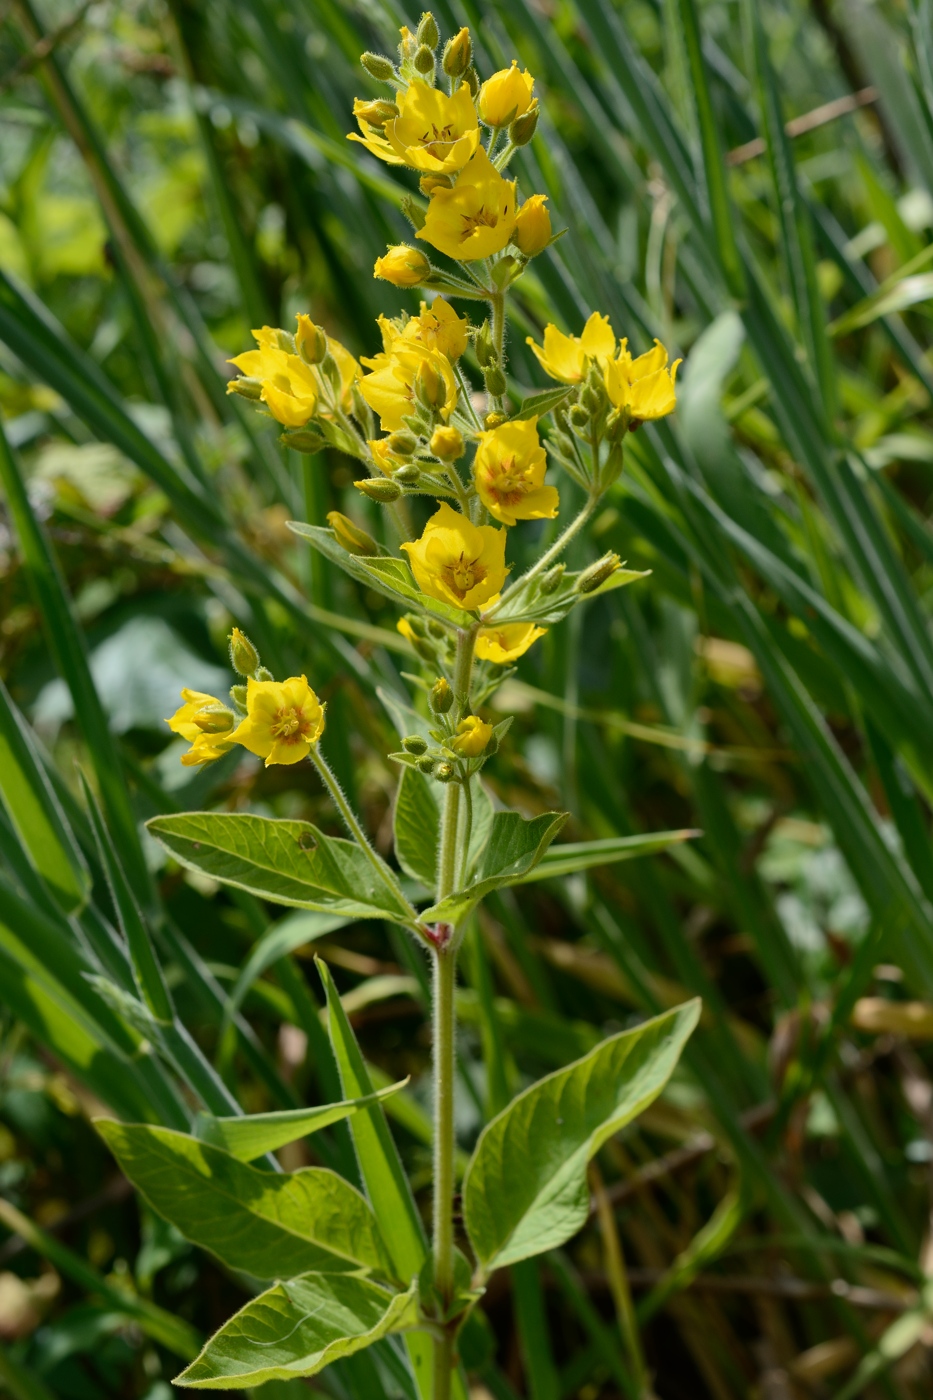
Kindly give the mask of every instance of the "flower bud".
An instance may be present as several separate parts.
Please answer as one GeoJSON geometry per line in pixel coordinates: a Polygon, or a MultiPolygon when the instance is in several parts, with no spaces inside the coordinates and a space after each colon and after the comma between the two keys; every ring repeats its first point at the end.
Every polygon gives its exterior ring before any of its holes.
{"type": "Polygon", "coordinates": [[[409,456],[417,450],[418,440],[414,433],[407,430],[397,430],[389,435],[387,439],[389,450],[399,456],[409,456]]]}
{"type": "Polygon", "coordinates": [[[590,419],[590,413],[583,405],[578,403],[572,406],[569,413],[569,419],[573,427],[584,431],[589,425],[590,419]]]}
{"type": "Polygon", "coordinates": [[[426,409],[432,411],[442,408],[446,402],[447,386],[441,373],[431,361],[426,359],[419,366],[415,376],[413,385],[416,401],[426,409]]]}
{"type": "Polygon", "coordinates": [[[447,634],[447,630],[444,625],[435,619],[431,619],[428,623],[428,631],[430,635],[438,639],[444,638],[447,634]]]}
{"type": "Polygon", "coordinates": [[[409,735],[402,740],[402,747],[409,753],[415,755],[422,755],[426,752],[428,745],[426,740],[421,735],[409,735]]]}
{"type": "Polygon", "coordinates": [[[594,591],[621,567],[621,560],[617,554],[610,552],[583,571],[576,580],[575,587],[576,591],[581,594],[587,594],[594,591]]]}
{"type": "Polygon", "coordinates": [[[416,759],[416,766],[419,771],[429,776],[433,773],[435,765],[435,760],[426,754],[416,759]]]}
{"type": "Polygon", "coordinates": [[[419,187],[422,194],[429,198],[437,189],[449,189],[453,187],[453,181],[449,176],[442,174],[428,174],[420,176],[419,187]]]}
{"type": "Polygon", "coordinates": [[[540,253],[549,245],[552,235],[551,223],[548,211],[544,206],[547,195],[533,195],[524,201],[518,213],[512,236],[512,241],[526,257],[532,257],[540,253]]]}
{"type": "Polygon", "coordinates": [[[253,676],[260,665],[260,659],[257,649],[247,636],[238,628],[234,627],[228,640],[230,661],[233,669],[240,675],[246,677],[253,676]]]}
{"type": "Polygon", "coordinates": [[[580,404],[591,418],[599,413],[602,408],[606,406],[606,395],[601,385],[587,382],[583,385],[580,395],[580,404]]]}
{"type": "Polygon", "coordinates": [[[498,363],[498,357],[492,342],[491,330],[488,318],[477,330],[474,337],[474,347],[479,366],[484,369],[491,364],[498,363]]]}
{"type": "Polygon", "coordinates": [[[228,733],[234,726],[235,717],[230,709],[219,703],[201,706],[194,717],[193,721],[201,733],[217,735],[228,733]]]}
{"type": "Polygon", "coordinates": [[[364,495],[371,499],[380,503],[389,504],[399,499],[402,493],[401,488],[394,480],[387,478],[364,478],[354,482],[355,487],[364,495]]]}
{"type": "Polygon", "coordinates": [[[326,440],[312,427],[307,427],[302,429],[280,435],[280,442],[287,447],[305,455],[315,455],[327,446],[326,440]]]}
{"type": "Polygon", "coordinates": [[[236,394],[253,401],[260,401],[262,392],[262,383],[260,379],[249,376],[242,375],[227,382],[227,394],[236,394]]]}
{"type": "Polygon", "coordinates": [[[407,487],[415,487],[419,482],[421,477],[421,473],[418,467],[413,463],[408,463],[398,469],[393,475],[393,480],[398,482],[407,487]]]}
{"type": "Polygon", "coordinates": [[[539,584],[539,591],[547,596],[554,593],[560,585],[566,571],[566,565],[561,562],[552,566],[541,578],[539,584]]]}
{"type": "Polygon", "coordinates": [[[283,329],[276,329],[274,332],[274,337],[277,348],[288,354],[292,354],[296,353],[296,345],[294,336],[283,329]]]}
{"type": "Polygon", "coordinates": [[[464,455],[465,445],[462,435],[456,427],[452,426],[439,426],[433,433],[429,444],[431,453],[440,460],[449,462],[457,460],[464,455]]]}
{"type": "Polygon", "coordinates": [[[349,554],[373,557],[379,554],[379,549],[375,540],[340,512],[332,511],[327,514],[326,518],[339,543],[349,554]]]}
{"type": "Polygon", "coordinates": [[[509,141],[514,145],[520,147],[527,145],[532,139],[537,128],[539,112],[536,98],[527,111],[512,122],[508,134],[509,141]]]}
{"type": "Polygon", "coordinates": [[[450,763],[445,761],[438,764],[433,776],[440,782],[445,783],[451,782],[455,775],[454,768],[450,763]]]}
{"type": "Polygon", "coordinates": [[[398,106],[393,102],[382,99],[369,100],[361,99],[354,99],[353,110],[354,117],[372,128],[379,129],[383,128],[388,121],[398,116],[399,112],[398,106]]]}
{"type": "Polygon", "coordinates": [[[377,259],[374,268],[374,276],[400,287],[412,287],[420,284],[430,277],[432,269],[428,259],[420,250],[401,244],[390,247],[385,255],[377,259]]]}
{"type": "Polygon", "coordinates": [[[432,710],[436,715],[446,713],[451,709],[454,698],[453,691],[446,678],[441,677],[436,681],[429,694],[429,703],[432,710]]]}
{"type": "Polygon", "coordinates": [[[457,734],[451,743],[454,750],[463,757],[471,758],[478,757],[483,754],[494,735],[493,727],[473,714],[462,719],[457,726],[457,734]]]}
{"type": "Polygon", "coordinates": [[[247,686],[238,684],[231,687],[229,693],[234,706],[239,713],[245,714],[247,711],[247,686]]]}
{"type": "Polygon", "coordinates": [[[323,329],[315,324],[308,315],[301,313],[297,316],[298,327],[295,337],[295,341],[299,356],[307,365],[316,365],[323,361],[328,351],[328,343],[326,334],[323,329]]]}
{"type": "Polygon", "coordinates": [[[472,59],[472,42],[469,29],[463,27],[459,33],[450,39],[444,47],[442,65],[445,74],[452,78],[461,78],[470,66],[472,59]]]}
{"type": "Polygon", "coordinates": [[[419,44],[424,45],[433,51],[437,48],[440,36],[436,21],[432,13],[423,11],[416,33],[416,38],[419,44]]]}
{"type": "Polygon", "coordinates": [[[272,681],[275,679],[273,674],[266,666],[260,666],[255,674],[255,679],[259,681],[272,681]]]}
{"type": "Polygon", "coordinates": [[[489,394],[498,397],[506,393],[507,387],[507,379],[500,366],[496,365],[486,369],[484,373],[484,380],[486,389],[489,394]]]}
{"type": "Polygon", "coordinates": [[[511,68],[500,70],[483,83],[479,96],[479,116],[486,125],[498,128],[509,125],[526,112],[531,105],[534,80],[527,70],[523,73],[518,69],[517,62],[513,60],[511,68]]]}
{"type": "Polygon", "coordinates": [[[427,78],[433,83],[435,71],[435,58],[432,49],[422,44],[417,50],[414,56],[413,63],[417,72],[427,78]]]}
{"type": "Polygon", "coordinates": [[[382,55],[367,51],[361,55],[360,61],[365,70],[375,79],[379,81],[388,81],[395,77],[396,71],[390,59],[382,55]]]}
{"type": "Polygon", "coordinates": [[[508,421],[507,415],[499,412],[491,412],[486,415],[484,419],[484,429],[491,430],[499,426],[508,421]]]}
{"type": "Polygon", "coordinates": [[[480,88],[480,82],[478,74],[475,68],[471,65],[466,71],[464,75],[464,81],[469,89],[472,96],[475,100],[479,94],[480,88]]]}

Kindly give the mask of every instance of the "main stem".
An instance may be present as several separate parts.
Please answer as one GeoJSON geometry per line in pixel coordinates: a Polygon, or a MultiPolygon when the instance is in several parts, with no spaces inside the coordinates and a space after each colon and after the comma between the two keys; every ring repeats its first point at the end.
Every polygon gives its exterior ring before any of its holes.
{"type": "MultiPolygon", "coordinates": [[[[433,999],[434,1113],[433,1259],[435,1288],[445,1307],[452,1301],[454,1290],[454,1248],[453,1215],[455,1144],[454,1111],[456,944],[451,932],[435,948],[433,999]]],[[[446,787],[442,818],[438,871],[437,900],[442,900],[453,891],[460,866],[460,782],[451,782],[446,787]]],[[[468,710],[476,629],[458,633],[456,665],[453,680],[455,715],[460,719],[468,710]]],[[[449,1400],[454,1358],[454,1333],[446,1327],[435,1341],[434,1370],[434,1400],[449,1400]]]]}

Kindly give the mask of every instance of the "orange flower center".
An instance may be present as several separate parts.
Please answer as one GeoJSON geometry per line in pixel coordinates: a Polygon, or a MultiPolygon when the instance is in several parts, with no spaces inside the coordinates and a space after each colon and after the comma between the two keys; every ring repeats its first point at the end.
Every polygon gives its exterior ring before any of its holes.
{"type": "Polygon", "coordinates": [[[288,743],[296,743],[307,737],[311,730],[312,726],[310,721],[298,706],[282,708],[276,714],[271,727],[271,734],[276,741],[288,743]]]}
{"type": "Polygon", "coordinates": [[[496,228],[498,221],[498,210],[487,210],[484,204],[479,209],[471,214],[462,215],[462,228],[460,236],[461,242],[465,241],[480,227],[496,228]]]}
{"type": "Polygon", "coordinates": [[[487,486],[491,494],[495,495],[501,503],[511,505],[520,501],[531,489],[525,470],[516,466],[514,455],[501,459],[498,463],[492,464],[487,468],[486,475],[487,486]]]}
{"type": "Polygon", "coordinates": [[[446,154],[446,148],[457,139],[456,134],[451,123],[441,128],[433,125],[430,132],[426,131],[419,139],[419,143],[431,154],[438,158],[446,154]]]}
{"type": "Polygon", "coordinates": [[[442,574],[449,588],[462,600],[468,592],[483,581],[486,576],[486,571],[477,560],[467,561],[461,552],[460,557],[443,567],[442,574]]]}

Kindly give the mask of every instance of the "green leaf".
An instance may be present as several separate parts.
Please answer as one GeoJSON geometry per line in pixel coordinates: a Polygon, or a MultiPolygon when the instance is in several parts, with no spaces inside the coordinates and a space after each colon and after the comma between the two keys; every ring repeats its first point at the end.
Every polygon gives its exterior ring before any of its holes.
{"type": "Polygon", "coordinates": [[[79,847],[68,825],[45,771],[31,730],[13,703],[5,687],[0,681],[0,797],[21,844],[35,869],[65,913],[75,913],[84,907],[90,890],[90,876],[79,847]]]}
{"type": "Polygon", "coordinates": [[[353,921],[342,915],[328,915],[310,911],[301,911],[287,916],[270,927],[255,944],[240,971],[224,1009],[225,1024],[237,1014],[249,990],[268,968],[297,949],[345,926],[353,921]]]}
{"type": "Polygon", "coordinates": [[[430,922],[442,921],[459,924],[480,899],[495,889],[520,882],[542,859],[546,850],[566,822],[568,813],[546,813],[529,820],[514,812],[496,812],[493,817],[491,829],[476,878],[472,883],[422,912],[421,918],[430,922]]]}
{"type": "Polygon", "coordinates": [[[438,837],[440,818],[439,806],[431,783],[416,767],[404,766],[402,771],[397,792],[394,813],[394,831],[395,853],[401,868],[409,875],[430,890],[435,888],[438,855],[438,837]]]}
{"type": "Polygon", "coordinates": [[[147,823],[149,829],[183,866],[277,903],[357,918],[383,918],[405,922],[411,914],[395,889],[391,872],[386,866],[386,879],[380,883],[374,876],[372,864],[354,842],[327,836],[309,822],[270,819],[247,814],[187,813],[154,818],[147,823]]]}
{"type": "Polygon", "coordinates": [[[413,608],[425,614],[461,628],[469,627],[475,619],[471,614],[423,594],[418,587],[406,561],[392,555],[366,556],[349,554],[338,542],[332,530],[290,520],[287,527],[310,544],[332,562],[363,584],[409,610],[413,608]]]}
{"type": "Polygon", "coordinates": [[[513,420],[524,420],[541,417],[566,402],[574,391],[571,387],[563,386],[544,390],[523,399],[518,412],[513,416],[513,420]]]}
{"type": "Polygon", "coordinates": [[[247,1116],[218,1118],[208,1114],[199,1114],[195,1124],[196,1135],[202,1141],[221,1148],[240,1162],[250,1162],[285,1145],[351,1116],[360,1109],[385,1100],[402,1090],[409,1082],[407,1078],[363,1097],[311,1108],[277,1111],[247,1116]]]}
{"type": "Polygon", "coordinates": [[[653,1102],[665,1086],[699,1017],[700,1001],[696,1000],[607,1040],[578,1062],[539,1081],[519,1096],[482,1131],[463,1184],[465,1224],[475,1253],[485,1272],[560,1246],[581,1228],[587,1219],[589,1200],[585,1168],[599,1147],[653,1102]]]}
{"type": "Polygon", "coordinates": [[[700,835],[700,831],[685,829],[675,831],[643,834],[577,843],[558,844],[545,851],[539,862],[515,883],[524,884],[543,879],[562,877],[580,870],[623,861],[657,853],[700,835]]]}
{"type": "MultiPolygon", "coordinates": [[[[353,1116],[349,1123],[364,1185],[399,1279],[410,1280],[418,1275],[428,1253],[423,1226],[412,1196],[411,1190],[381,1106],[375,1104],[353,1116]]],[[[327,1000],[329,1032],[340,1075],[342,1090],[348,1100],[374,1094],[373,1085],[327,966],[320,958],[315,961],[323,983],[327,1000]]]]}
{"type": "Polygon", "coordinates": [[[866,327],[881,318],[929,301],[933,298],[933,271],[901,278],[892,284],[888,283],[847,311],[830,325],[829,331],[832,336],[842,336],[852,331],[866,327]]]}
{"type": "Polygon", "coordinates": [[[276,1285],[246,1305],[210,1339],[197,1359],[173,1381],[175,1385],[203,1389],[238,1389],[260,1385],[268,1381],[314,1375],[331,1363],[369,1346],[381,1338],[417,1322],[417,1283],[404,1293],[393,1295],[366,1280],[347,1276],[308,1274],[276,1285]]]}
{"type": "Polygon", "coordinates": [[[157,1213],[172,1223],[188,1239],[217,1256],[226,1265],[264,1279],[310,1271],[341,1273],[367,1269],[389,1278],[395,1276],[374,1217],[364,1198],[344,1179],[326,1168],[306,1168],[291,1174],[280,1174],[249,1166],[218,1147],[165,1128],[96,1120],[96,1126],[125,1173],[157,1213]]]}

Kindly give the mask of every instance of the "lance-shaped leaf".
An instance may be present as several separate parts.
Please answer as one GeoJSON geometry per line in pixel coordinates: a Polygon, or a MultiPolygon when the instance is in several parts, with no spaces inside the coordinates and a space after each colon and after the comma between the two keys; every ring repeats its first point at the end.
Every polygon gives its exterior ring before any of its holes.
{"type": "Polygon", "coordinates": [[[423,911],[421,917],[426,921],[461,922],[480,899],[495,889],[520,882],[541,860],[545,852],[567,820],[567,813],[546,813],[529,820],[514,812],[496,812],[493,817],[490,833],[475,880],[464,889],[457,891],[438,903],[423,911]]]}
{"type": "Polygon", "coordinates": [[[648,833],[577,843],[563,843],[549,848],[538,863],[516,882],[523,884],[549,878],[557,878],[583,870],[658,853],[701,834],[693,828],[663,832],[648,833]]]}
{"type": "Polygon", "coordinates": [[[195,1124],[196,1135],[202,1141],[220,1148],[241,1162],[251,1162],[270,1152],[353,1115],[360,1110],[387,1099],[405,1087],[410,1082],[407,1078],[360,1098],[314,1107],[235,1117],[215,1117],[205,1113],[199,1114],[195,1124]]]}
{"type": "Polygon", "coordinates": [[[523,399],[518,412],[512,416],[517,420],[524,420],[542,417],[549,412],[565,403],[575,391],[572,387],[559,386],[554,388],[547,389],[523,399]]]}
{"type": "Polygon", "coordinates": [[[696,1000],[609,1039],[572,1065],[541,1080],[519,1096],[483,1130],[467,1171],[463,1188],[465,1222],[474,1251],[485,1272],[560,1246],[581,1228],[588,1217],[589,1198],[585,1168],[600,1146],[655,1100],[667,1082],[698,1019],[701,1003],[696,1000]]]}
{"type": "Polygon", "coordinates": [[[370,1270],[390,1279],[395,1275],[371,1209],[360,1193],[336,1173],[324,1168],[307,1168],[291,1174],[279,1174],[249,1166],[222,1149],[169,1129],[97,1120],[96,1125],[124,1172],[158,1214],[171,1222],[189,1240],[213,1253],[226,1265],[265,1280],[307,1271],[345,1273],[370,1270]]]}
{"type": "Polygon", "coordinates": [[[333,1362],[369,1346],[390,1333],[417,1323],[417,1283],[404,1293],[392,1294],[366,1280],[350,1276],[307,1274],[276,1285],[247,1304],[209,1340],[199,1356],[173,1383],[189,1388],[226,1390],[258,1386],[269,1381],[311,1376],[333,1362]]]}
{"type": "Polygon", "coordinates": [[[288,525],[293,532],[310,544],[332,562],[363,584],[409,610],[413,609],[457,627],[469,627],[475,620],[475,615],[423,594],[419,588],[406,561],[393,555],[385,554],[369,556],[351,554],[339,544],[333,531],[291,520],[288,525]]]}
{"type": "MultiPolygon", "coordinates": [[[[394,814],[394,836],[396,856],[403,870],[430,890],[435,888],[441,815],[434,787],[424,775],[414,767],[404,767],[397,792],[394,814]]],[[[472,868],[481,854],[490,835],[494,814],[492,801],[477,775],[471,781],[473,812],[468,868],[472,868]]]]}
{"type": "Polygon", "coordinates": [[[33,734],[0,681],[0,798],[21,844],[31,863],[53,895],[58,906],[66,913],[76,912],[85,906],[90,888],[90,876],[78,844],[69,827],[44,769],[33,734]]]}
{"type": "Polygon", "coordinates": [[[280,904],[361,918],[384,918],[408,922],[412,912],[396,888],[393,874],[387,866],[384,880],[377,879],[371,861],[354,842],[327,836],[310,823],[266,818],[247,814],[189,813],[154,818],[146,825],[182,865],[280,904]]]}

